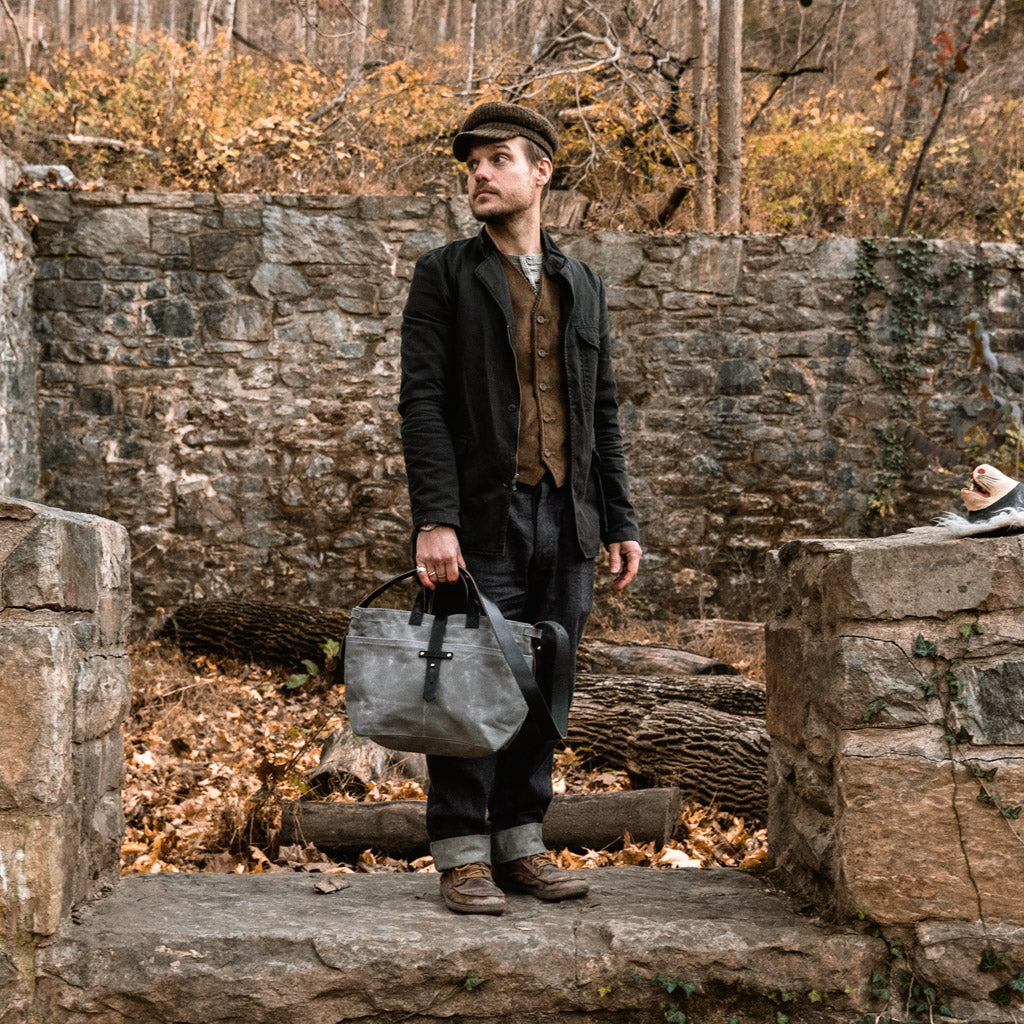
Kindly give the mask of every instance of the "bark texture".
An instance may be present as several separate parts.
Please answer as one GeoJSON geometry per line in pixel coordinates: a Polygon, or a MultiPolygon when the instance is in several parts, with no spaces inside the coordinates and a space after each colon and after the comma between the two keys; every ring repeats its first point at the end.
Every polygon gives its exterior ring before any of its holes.
{"type": "MultiPolygon", "coordinates": [[[[323,850],[357,853],[368,848],[401,857],[417,856],[428,852],[425,800],[409,800],[380,803],[289,801],[283,802],[281,843],[312,843],[323,850]]],[[[544,841],[549,848],[601,849],[621,841],[627,833],[634,841],[664,843],[671,837],[678,823],[681,801],[679,789],[668,787],[638,791],[564,795],[555,797],[544,821],[544,841]]]]}
{"type": "Polygon", "coordinates": [[[685,798],[715,804],[730,813],[763,820],[767,813],[767,768],[768,738],[764,723],[765,691],[762,683],[738,676],[688,676],[680,678],[618,675],[606,676],[581,674],[577,679],[568,740],[573,747],[587,747],[611,766],[627,769],[637,786],[678,785],[685,798]]]}

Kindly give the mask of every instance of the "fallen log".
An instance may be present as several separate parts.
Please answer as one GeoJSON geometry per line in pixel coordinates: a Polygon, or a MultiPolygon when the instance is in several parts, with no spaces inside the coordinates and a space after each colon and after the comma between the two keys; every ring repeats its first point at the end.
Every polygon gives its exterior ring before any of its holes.
{"type": "Polygon", "coordinates": [[[609,674],[620,672],[635,675],[665,676],[674,675],[738,675],[740,671],[725,662],[669,646],[646,644],[617,645],[598,640],[585,640],[581,644],[578,655],[577,666],[579,671],[592,674],[609,674]]]}
{"type": "Polygon", "coordinates": [[[767,814],[767,766],[768,738],[764,723],[765,691],[762,683],[742,676],[691,676],[678,678],[618,675],[604,676],[582,674],[577,677],[567,741],[574,749],[586,748],[611,767],[629,772],[635,789],[652,785],[679,787],[684,798],[718,806],[726,812],[764,821],[767,814]]]}
{"type": "MultiPolygon", "coordinates": [[[[347,855],[371,849],[407,859],[427,853],[426,802],[405,800],[379,803],[284,801],[282,807],[281,845],[314,843],[320,850],[347,855]]],[[[634,841],[666,843],[678,825],[681,802],[678,788],[662,788],[649,790],[558,795],[553,800],[543,825],[544,841],[551,848],[602,849],[621,841],[627,832],[634,841]]]]}
{"type": "Polygon", "coordinates": [[[348,612],[326,611],[302,606],[274,604],[253,601],[224,599],[189,603],[177,608],[160,629],[161,635],[172,637],[185,652],[221,654],[260,664],[269,664],[297,670],[305,658],[324,666],[322,644],[332,640],[340,643],[348,631],[348,612]]]}

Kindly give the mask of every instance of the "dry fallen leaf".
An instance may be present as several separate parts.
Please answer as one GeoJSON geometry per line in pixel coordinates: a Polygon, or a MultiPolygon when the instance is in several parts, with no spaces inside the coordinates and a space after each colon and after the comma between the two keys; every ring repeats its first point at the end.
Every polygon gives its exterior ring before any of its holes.
{"type": "MultiPolygon", "coordinates": [[[[148,643],[132,651],[133,707],[125,730],[126,780],[123,792],[126,822],[122,853],[122,873],[197,871],[228,873],[314,872],[332,876],[354,872],[434,872],[430,856],[407,862],[365,850],[354,866],[333,861],[314,846],[279,846],[280,799],[302,799],[308,792],[304,774],[318,765],[321,740],[343,721],[343,694],[340,687],[310,695],[285,687],[288,674],[254,666],[221,665],[210,657],[189,658],[170,648],[148,643]]],[[[633,865],[669,870],[682,866],[761,868],[766,860],[766,831],[709,807],[688,804],[682,811],[675,839],[663,846],[635,843],[627,836],[620,849],[555,852],[562,867],[581,868],[633,865]]],[[[594,763],[570,748],[556,752],[554,783],[557,792],[600,792],[630,789],[628,773],[594,763]]],[[[369,785],[362,800],[425,799],[418,783],[397,775],[369,785]]],[[[351,801],[357,797],[338,793],[329,799],[351,801]]]]}
{"type": "Polygon", "coordinates": [[[313,887],[315,892],[322,894],[328,894],[338,892],[348,888],[350,886],[350,882],[342,880],[336,877],[328,877],[317,882],[313,887]]]}

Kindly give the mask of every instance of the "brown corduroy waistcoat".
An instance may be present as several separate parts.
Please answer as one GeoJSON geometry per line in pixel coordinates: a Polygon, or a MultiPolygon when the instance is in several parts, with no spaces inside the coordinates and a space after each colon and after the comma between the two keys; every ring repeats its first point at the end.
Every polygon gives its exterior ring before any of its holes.
{"type": "Polygon", "coordinates": [[[549,471],[557,487],[566,483],[568,441],[567,432],[566,387],[562,362],[561,324],[558,287],[545,271],[541,273],[539,292],[535,291],[520,269],[504,257],[502,262],[508,282],[515,316],[515,353],[521,399],[519,413],[517,468],[518,480],[527,485],[536,485],[549,471]]]}

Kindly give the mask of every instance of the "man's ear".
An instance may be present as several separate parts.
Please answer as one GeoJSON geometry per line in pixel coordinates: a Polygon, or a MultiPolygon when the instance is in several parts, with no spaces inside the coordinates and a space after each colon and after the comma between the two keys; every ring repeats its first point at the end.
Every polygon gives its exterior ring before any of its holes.
{"type": "Polygon", "coordinates": [[[553,163],[550,159],[543,157],[537,162],[536,167],[538,174],[538,182],[542,187],[550,181],[553,173],[553,163]]]}

